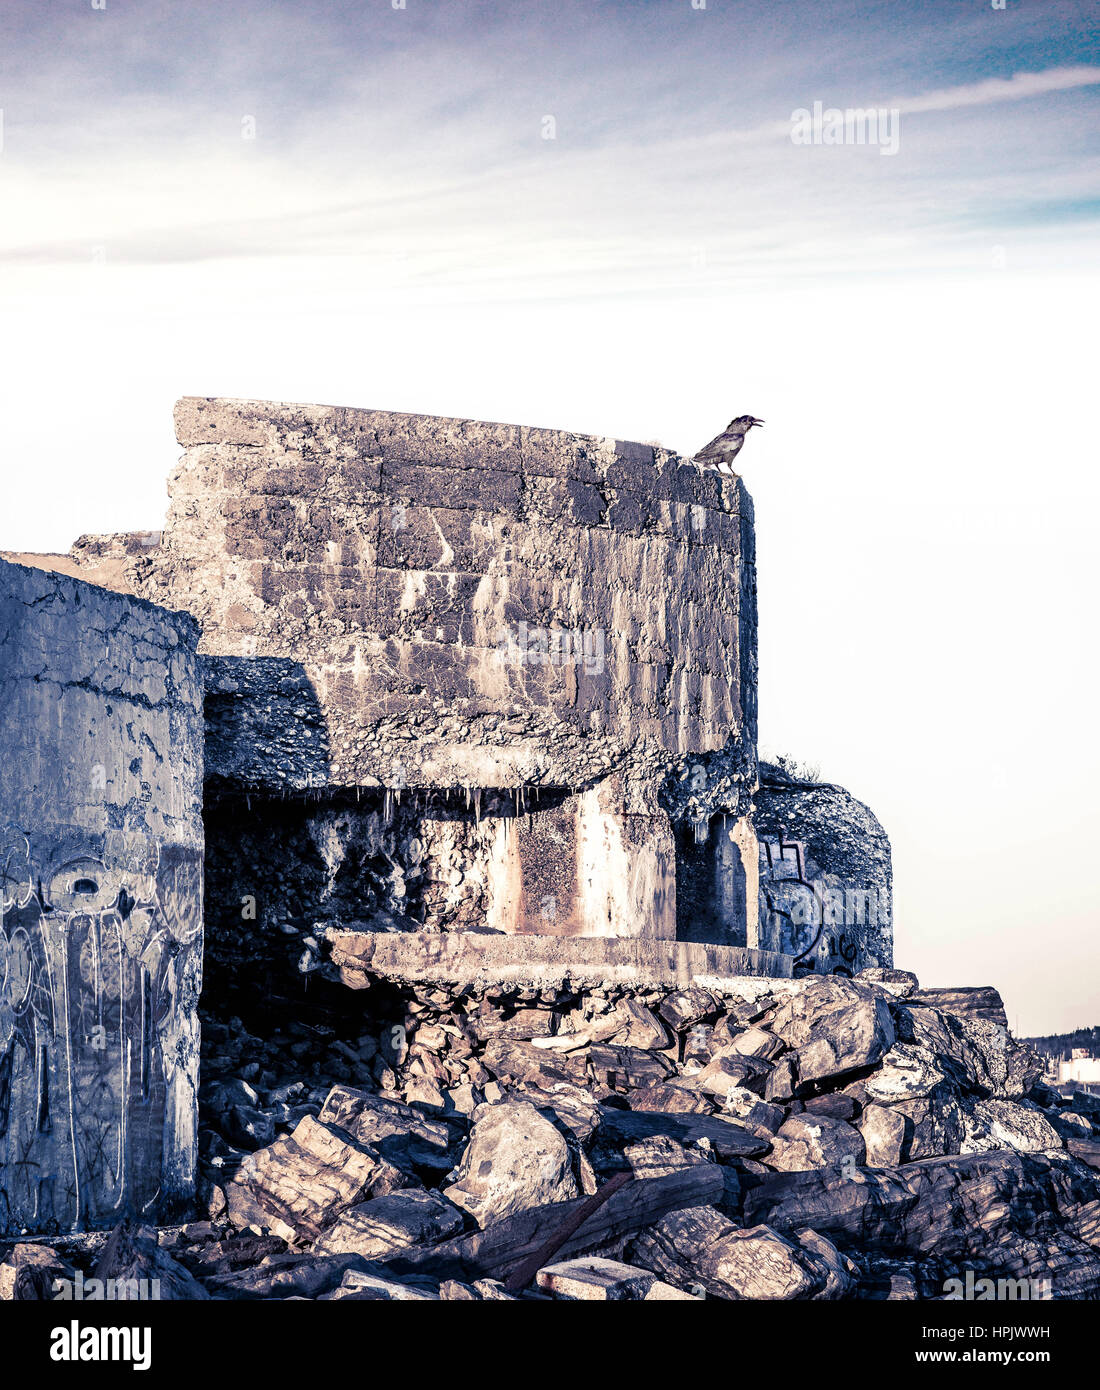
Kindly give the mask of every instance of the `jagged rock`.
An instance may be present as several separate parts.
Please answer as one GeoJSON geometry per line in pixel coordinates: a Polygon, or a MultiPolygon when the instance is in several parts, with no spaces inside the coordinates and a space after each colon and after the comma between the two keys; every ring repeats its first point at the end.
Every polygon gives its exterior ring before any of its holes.
{"type": "Polygon", "coordinates": [[[785,1044],[770,1031],[756,1025],[733,1036],[730,1044],[733,1052],[747,1058],[773,1059],[784,1050],[785,1044]]]}
{"type": "Polygon", "coordinates": [[[413,1106],[380,1097],[350,1086],[335,1086],[329,1093],[319,1115],[320,1122],[347,1132],[356,1142],[371,1147],[396,1166],[407,1172],[421,1169],[449,1171],[457,1157],[457,1140],[462,1127],[454,1123],[427,1116],[413,1106]]]}
{"type": "Polygon", "coordinates": [[[472,1085],[462,1085],[449,1088],[445,1093],[446,1109],[460,1115],[472,1116],[473,1112],[481,1101],[480,1097],[472,1085]]]}
{"type": "Polygon", "coordinates": [[[618,1046],[626,1046],[647,1050],[657,1050],[667,1048],[670,1044],[670,1038],[667,1030],[655,1014],[637,1001],[628,997],[619,1001],[611,1017],[621,1025],[609,1039],[618,1046]]]}
{"type": "Polygon", "coordinates": [[[349,1272],[364,1267],[366,1262],[358,1254],[319,1256],[299,1251],[288,1251],[264,1258],[259,1264],[232,1274],[206,1279],[206,1286],[217,1298],[237,1300],[267,1298],[271,1299],[322,1298],[338,1288],[349,1272]]]}
{"type": "MultiPolygon", "coordinates": [[[[917,1137],[918,1124],[905,1106],[887,1107],[872,1104],[864,1107],[859,1124],[865,1147],[865,1163],[871,1167],[893,1167],[913,1159],[929,1156],[927,1149],[917,1137]]],[[[917,1102],[922,1116],[927,1114],[927,1102],[917,1102]]]]}
{"type": "Polygon", "coordinates": [[[662,1176],[680,1169],[702,1163],[712,1162],[713,1158],[693,1148],[688,1148],[666,1135],[657,1135],[626,1145],[623,1150],[623,1159],[638,1178],[650,1178],[662,1176]]]}
{"type": "Polygon", "coordinates": [[[523,1209],[569,1200],[578,1195],[568,1145],[556,1128],[529,1103],[513,1101],[477,1108],[469,1143],[456,1172],[456,1180],[444,1189],[445,1196],[456,1206],[468,1212],[481,1227],[523,1209]]]}
{"type": "Polygon", "coordinates": [[[784,1055],[777,1059],[765,1080],[763,1095],[766,1102],[789,1102],[793,1097],[798,1084],[798,1073],[795,1058],[789,1055],[784,1055]]]}
{"type": "Polygon", "coordinates": [[[827,1093],[822,1095],[808,1097],[801,1103],[805,1113],[823,1115],[839,1120],[852,1121],[857,1119],[862,1108],[861,1102],[851,1095],[843,1093],[827,1093]]]}
{"type": "Polygon", "coordinates": [[[801,1114],[789,1117],[779,1129],[772,1142],[772,1148],[766,1159],[767,1165],[784,1172],[802,1171],[831,1164],[843,1164],[846,1159],[859,1166],[865,1160],[865,1148],[862,1136],[846,1122],[821,1115],[801,1114]]]}
{"type": "Polygon", "coordinates": [[[731,1089],[736,1088],[763,1091],[772,1065],[759,1057],[747,1057],[731,1050],[717,1055],[700,1071],[691,1078],[694,1084],[699,1090],[724,1102],[731,1089]]]}
{"type": "Polygon", "coordinates": [[[210,1295],[184,1265],[159,1246],[155,1228],[125,1222],[112,1232],[95,1267],[95,1279],[104,1283],[112,1279],[117,1290],[120,1283],[139,1289],[143,1283],[150,1289],[150,1296],[165,1300],[206,1300],[210,1295]],[[151,1292],[156,1280],[156,1294],[151,1292]]]}
{"type": "Polygon", "coordinates": [[[561,1130],[581,1142],[587,1140],[600,1122],[600,1105],[589,1092],[579,1087],[557,1082],[548,1092],[529,1086],[520,1098],[528,1100],[561,1130]]]}
{"type": "Polygon", "coordinates": [[[994,987],[986,987],[918,989],[910,998],[912,1003],[931,1007],[939,1011],[958,1015],[967,1019],[980,1019],[998,1026],[1007,1031],[1008,1022],[1002,998],[994,987]]]}
{"type": "Polygon", "coordinates": [[[228,1112],[225,1118],[225,1133],[230,1142],[245,1150],[255,1150],[266,1146],[274,1141],[276,1133],[274,1116],[259,1109],[243,1106],[233,1106],[228,1112]]]}
{"type": "Polygon", "coordinates": [[[802,981],[769,982],[768,988],[763,988],[760,982],[754,981],[748,984],[748,991],[744,996],[725,1000],[723,1004],[723,1016],[715,1026],[715,1033],[723,1044],[729,1042],[736,1033],[758,1022],[766,1020],[776,1006],[779,1000],[791,997],[803,988],[802,981]]]}
{"type": "Polygon", "coordinates": [[[1036,1153],[1063,1148],[1061,1137],[1051,1123],[1034,1105],[995,1098],[972,1101],[963,1111],[964,1137],[959,1147],[961,1153],[983,1152],[995,1149],[1011,1149],[1019,1152],[1036,1153]]]}
{"type": "Polygon", "coordinates": [[[492,1038],[485,1048],[480,1060],[492,1075],[503,1080],[528,1083],[547,1090],[559,1082],[583,1086],[587,1079],[585,1052],[564,1053],[538,1048],[529,1043],[518,1042],[503,1038],[492,1038]]]}
{"type": "Polygon", "coordinates": [[[1072,1097],[1072,1103],[1069,1108],[1090,1118],[1095,1128],[1100,1129],[1100,1097],[1082,1090],[1074,1090],[1072,1097]]]}
{"type": "Polygon", "coordinates": [[[629,1099],[631,1110],[676,1113],[709,1113],[713,1108],[713,1104],[688,1078],[671,1078],[666,1081],[655,1083],[632,1092],[629,1099]]]}
{"type": "Polygon", "coordinates": [[[936,1056],[929,1049],[912,1044],[895,1043],[886,1054],[878,1071],[864,1080],[863,1084],[868,1098],[882,1105],[919,1098],[926,1098],[939,1088],[943,1088],[947,1078],[946,1070],[937,1063],[936,1056]]]}
{"type": "Polygon", "coordinates": [[[1058,1298],[1095,1298],[1100,1292],[1100,1185],[1092,1171],[1065,1153],[1025,1154],[1001,1150],[981,1154],[941,1157],[884,1169],[861,1169],[850,1177],[837,1167],[759,1178],[745,1196],[745,1222],[767,1223],[783,1233],[810,1227],[844,1249],[886,1254],[928,1255],[959,1268],[994,1268],[1014,1278],[1052,1278],[1058,1298]]]}
{"type": "Polygon", "coordinates": [[[506,1040],[528,1041],[534,1038],[553,1035],[558,1029],[558,1018],[553,1010],[545,1008],[523,1008],[510,1013],[484,1004],[479,1012],[471,1016],[470,1021],[478,1037],[483,1040],[494,1038],[506,1040]]]}
{"type": "Polygon", "coordinates": [[[215,1114],[223,1114],[235,1107],[257,1108],[261,1101],[256,1090],[246,1082],[238,1078],[215,1081],[212,1085],[201,1087],[200,1095],[203,1105],[215,1114]]]}
{"type": "Polygon", "coordinates": [[[349,1269],[344,1274],[338,1287],[319,1296],[322,1301],[343,1301],[347,1299],[358,1301],[439,1301],[441,1295],[438,1287],[432,1280],[400,1279],[385,1276],[365,1269],[349,1269]]]}
{"type": "Polygon", "coordinates": [[[738,1124],[717,1115],[709,1116],[692,1114],[625,1111],[601,1106],[601,1123],[592,1140],[591,1155],[594,1164],[609,1171],[616,1166],[623,1167],[622,1153],[627,1145],[656,1136],[667,1136],[684,1145],[706,1141],[721,1160],[762,1155],[768,1151],[768,1140],[757,1137],[738,1124]]]}
{"type": "Polygon", "coordinates": [[[1100,1143],[1082,1140],[1075,1138],[1065,1140],[1065,1148],[1076,1157],[1086,1164],[1094,1168],[1100,1169],[1100,1143]]]}
{"type": "Polygon", "coordinates": [[[196,1277],[203,1278],[227,1275],[258,1264],[269,1255],[286,1253],[286,1242],[275,1236],[260,1236],[247,1232],[211,1242],[197,1249],[189,1249],[179,1253],[178,1257],[196,1277]]]}
{"type": "Polygon", "coordinates": [[[254,1225],[265,1227],[286,1240],[313,1239],[343,1211],[371,1196],[380,1196],[411,1184],[411,1179],[371,1147],[350,1141],[345,1134],[307,1115],[291,1135],[283,1135],[267,1148],[248,1156],[226,1188],[228,1218],[238,1229],[254,1225]]]}
{"type": "Polygon", "coordinates": [[[711,1207],[699,1207],[671,1214],[631,1244],[631,1258],[683,1290],[700,1284],[711,1296],[733,1300],[786,1300],[810,1298],[828,1288],[832,1298],[840,1281],[835,1271],[845,1268],[842,1259],[834,1249],[835,1262],[827,1264],[821,1253],[830,1244],[821,1237],[809,1253],[765,1225],[742,1229],[711,1207]]]}
{"type": "Polygon", "coordinates": [[[922,1296],[918,1281],[915,1262],[883,1257],[871,1257],[866,1261],[867,1271],[860,1284],[859,1297],[879,1301],[914,1301],[922,1296]]]}
{"type": "Polygon", "coordinates": [[[902,1041],[914,1043],[934,1054],[960,1087],[1011,1099],[1026,1096],[1042,1074],[1042,1063],[1036,1052],[1012,1039],[1003,1025],[980,1018],[957,1017],[928,1007],[907,1003],[898,1007],[899,1036],[902,1041]]]}
{"type": "Polygon", "coordinates": [[[919,987],[918,977],[912,972],[884,967],[867,967],[857,972],[854,979],[881,985],[898,998],[910,997],[919,987]]]}
{"type": "Polygon", "coordinates": [[[1089,1141],[1093,1135],[1093,1127],[1088,1117],[1073,1111],[1053,1111],[1047,1110],[1047,1117],[1052,1126],[1063,1140],[1074,1139],[1089,1141]]]}
{"type": "Polygon", "coordinates": [[[434,1081],[423,1075],[412,1079],[407,1085],[404,1092],[406,1103],[425,1106],[438,1111],[444,1111],[447,1107],[446,1099],[440,1086],[434,1081]]]}
{"type": "Polygon", "coordinates": [[[669,1059],[657,1053],[630,1046],[596,1045],[589,1049],[588,1056],[595,1077],[605,1085],[617,1090],[627,1090],[647,1085],[673,1075],[676,1069],[669,1059]]]}
{"type": "Polygon", "coordinates": [[[402,1272],[433,1273],[469,1281],[487,1277],[511,1280],[543,1252],[548,1242],[566,1236],[555,1256],[558,1260],[617,1247],[625,1238],[661,1219],[668,1212],[721,1201],[726,1193],[723,1171],[717,1164],[699,1164],[656,1178],[630,1181],[606,1198],[595,1210],[585,1214],[588,1198],[530,1209],[494,1222],[484,1230],[444,1242],[438,1246],[397,1253],[386,1262],[402,1272]]]}
{"type": "Polygon", "coordinates": [[[0,1267],[0,1301],[46,1301],[56,1297],[58,1281],[74,1279],[77,1271],[50,1246],[28,1242],[16,1244],[0,1267]]]}
{"type": "Polygon", "coordinates": [[[718,1012],[718,1003],[710,991],[697,987],[692,987],[668,995],[659,1006],[657,1012],[674,1031],[680,1033],[685,1032],[696,1024],[718,1012]]]}
{"type": "Polygon", "coordinates": [[[769,1104],[747,1089],[734,1086],[727,1092],[723,1108],[723,1114],[738,1121],[756,1136],[769,1137],[777,1132],[786,1118],[783,1108],[769,1104]]]}
{"type": "Polygon", "coordinates": [[[957,1101],[918,1098],[889,1106],[865,1105],[858,1124],[866,1147],[866,1163],[873,1167],[891,1167],[900,1164],[958,1152],[965,1132],[962,1111],[957,1101]]]}
{"type": "Polygon", "coordinates": [[[859,1267],[827,1239],[813,1230],[807,1229],[796,1233],[796,1239],[801,1247],[803,1263],[817,1272],[819,1287],[813,1298],[818,1300],[830,1301],[846,1297],[860,1277],[859,1267]]]}
{"type": "Polygon", "coordinates": [[[375,1259],[407,1246],[436,1243],[456,1233],[463,1225],[462,1213],[436,1193],[418,1190],[396,1192],[347,1209],[310,1247],[317,1254],[357,1253],[368,1259],[375,1259]]]}
{"type": "Polygon", "coordinates": [[[836,1078],[878,1063],[896,1039],[890,1005],[879,988],[838,977],[816,978],[778,1007],[768,1026],[795,1053],[800,1086],[836,1078]]]}
{"type": "Polygon", "coordinates": [[[517,1301],[515,1296],[507,1292],[499,1281],[487,1280],[474,1280],[470,1285],[456,1280],[443,1280],[439,1286],[439,1295],[441,1300],[448,1301],[517,1301]]]}

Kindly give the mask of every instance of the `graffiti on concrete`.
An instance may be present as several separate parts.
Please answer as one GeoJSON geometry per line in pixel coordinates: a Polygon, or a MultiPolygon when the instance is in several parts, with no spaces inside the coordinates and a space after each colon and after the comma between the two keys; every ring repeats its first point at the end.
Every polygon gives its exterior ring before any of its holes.
{"type": "Polygon", "coordinates": [[[795,973],[812,972],[850,975],[867,963],[860,958],[866,935],[889,921],[889,903],[879,890],[843,882],[835,875],[825,874],[813,861],[804,842],[780,834],[775,837],[760,837],[760,875],[762,926],[777,949],[795,956],[795,973]]]}
{"type": "Polygon", "coordinates": [[[118,831],[94,837],[50,830],[49,848],[41,851],[20,828],[0,826],[0,1231],[79,1229],[155,1209],[164,1174],[190,1146],[181,1126],[190,1130],[198,1039],[194,1003],[201,981],[201,864],[196,854],[118,831]]]}

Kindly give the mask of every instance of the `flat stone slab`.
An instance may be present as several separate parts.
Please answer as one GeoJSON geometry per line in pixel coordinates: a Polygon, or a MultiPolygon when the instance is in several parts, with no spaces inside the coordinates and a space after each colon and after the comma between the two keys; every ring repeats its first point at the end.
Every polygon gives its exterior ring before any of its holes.
{"type": "Polygon", "coordinates": [[[575,985],[627,984],[648,987],[689,986],[702,977],[709,979],[748,976],[790,979],[793,957],[751,948],[639,938],[609,937],[559,937],[471,933],[379,933],[330,928],[326,934],[344,982],[353,988],[368,988],[370,976],[398,981],[461,984],[509,983],[527,987],[547,987],[568,981],[575,985]]]}

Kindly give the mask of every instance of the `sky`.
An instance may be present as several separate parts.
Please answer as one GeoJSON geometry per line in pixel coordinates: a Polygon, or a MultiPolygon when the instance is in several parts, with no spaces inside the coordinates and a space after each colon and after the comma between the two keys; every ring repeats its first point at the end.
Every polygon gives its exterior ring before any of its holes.
{"type": "Polygon", "coordinates": [[[805,760],[873,806],[894,842],[896,962],[929,985],[996,984],[1024,1035],[1100,1023],[1099,742],[1096,716],[1097,312],[1100,307],[1100,38],[1096,0],[629,0],[405,0],[5,0],[0,10],[0,549],[64,551],[79,534],[159,528],[173,461],[172,401],[189,394],[313,401],[526,423],[662,443],[690,455],[740,412],[765,418],[738,461],[758,508],[761,747],[805,760]],[[882,112],[862,144],[826,141],[827,110],[882,112]],[[819,102],[818,140],[801,139],[819,102]]]}

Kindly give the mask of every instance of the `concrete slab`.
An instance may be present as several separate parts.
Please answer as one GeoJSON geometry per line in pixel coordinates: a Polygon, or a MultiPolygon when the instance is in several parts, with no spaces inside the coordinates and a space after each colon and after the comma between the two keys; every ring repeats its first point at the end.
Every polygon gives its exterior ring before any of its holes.
{"type": "Polygon", "coordinates": [[[791,977],[792,957],[749,948],[638,938],[606,937],[556,938],[532,935],[498,935],[467,932],[437,933],[380,933],[331,928],[327,933],[334,963],[339,966],[345,983],[354,988],[367,988],[371,976],[397,981],[455,984],[512,984],[539,988],[569,982],[589,988],[618,983],[642,987],[689,986],[701,977],[791,977]]]}

